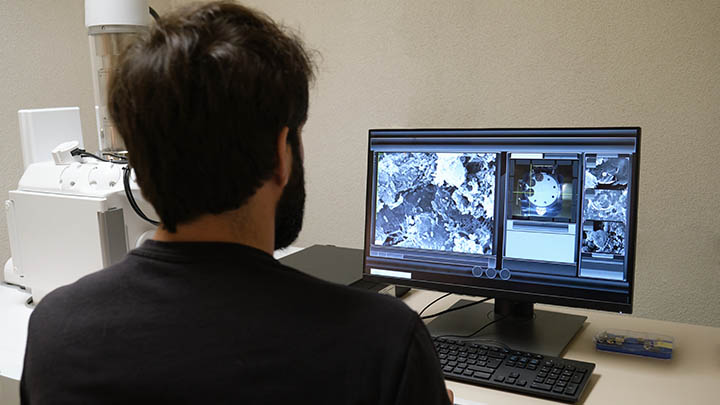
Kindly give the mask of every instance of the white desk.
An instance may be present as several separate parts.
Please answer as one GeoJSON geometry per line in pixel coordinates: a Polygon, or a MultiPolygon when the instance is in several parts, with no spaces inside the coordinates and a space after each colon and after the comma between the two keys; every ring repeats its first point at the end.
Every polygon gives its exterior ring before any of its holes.
{"type": "MultiPolygon", "coordinates": [[[[597,367],[580,403],[609,405],[624,404],[720,404],[720,328],[715,328],[653,320],[600,312],[539,305],[541,309],[584,315],[588,317],[585,326],[571,343],[563,357],[596,363],[597,367]],[[673,359],[669,361],[599,352],[594,349],[593,336],[604,329],[621,329],[643,331],[673,336],[675,340],[673,359]]],[[[30,295],[13,287],[0,284],[0,405],[17,403],[17,382],[20,378],[25,345],[27,324],[31,310],[24,303],[30,295]]],[[[448,385],[458,397],[489,404],[548,404],[553,402],[501,391],[448,381],[448,385]]],[[[409,306],[418,311],[441,293],[414,290],[403,299],[409,306]]],[[[448,307],[461,297],[451,296],[436,303],[430,311],[435,312],[448,307]]]]}

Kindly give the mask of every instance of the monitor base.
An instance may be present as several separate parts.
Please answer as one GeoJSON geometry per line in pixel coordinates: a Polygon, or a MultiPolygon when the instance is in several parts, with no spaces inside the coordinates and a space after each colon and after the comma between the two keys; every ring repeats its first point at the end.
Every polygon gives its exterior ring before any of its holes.
{"type": "MultiPolygon", "coordinates": [[[[441,315],[430,322],[427,326],[432,336],[450,335],[459,336],[466,336],[472,334],[489,322],[497,321],[467,340],[477,339],[478,341],[487,340],[489,345],[495,341],[508,346],[514,350],[536,353],[551,356],[560,357],[568,344],[582,327],[588,317],[540,310],[534,310],[531,303],[520,303],[504,300],[496,300],[496,304],[479,304],[463,309],[441,315]]],[[[460,300],[450,308],[471,303],[471,301],[460,300]]]]}

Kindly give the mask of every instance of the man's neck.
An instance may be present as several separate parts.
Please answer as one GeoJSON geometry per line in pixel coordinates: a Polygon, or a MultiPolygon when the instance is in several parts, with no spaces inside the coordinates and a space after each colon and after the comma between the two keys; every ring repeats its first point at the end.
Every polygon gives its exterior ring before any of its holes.
{"type": "Polygon", "coordinates": [[[236,243],[256,248],[272,255],[274,250],[274,208],[270,210],[267,208],[252,201],[239,209],[226,212],[216,215],[206,214],[189,222],[177,225],[176,232],[170,232],[160,225],[152,239],[164,242],[219,242],[236,243]]]}

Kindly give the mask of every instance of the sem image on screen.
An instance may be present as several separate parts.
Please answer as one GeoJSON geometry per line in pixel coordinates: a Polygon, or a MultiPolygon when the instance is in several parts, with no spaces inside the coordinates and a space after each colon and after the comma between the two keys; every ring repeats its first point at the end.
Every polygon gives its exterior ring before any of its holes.
{"type": "Polygon", "coordinates": [[[625,254],[626,227],[628,203],[629,157],[616,157],[611,158],[590,156],[586,161],[585,180],[585,197],[583,214],[584,218],[582,247],[582,251],[586,253],[604,253],[621,255],[625,254]]]}
{"type": "Polygon", "coordinates": [[[603,253],[625,255],[625,224],[618,222],[609,222],[595,221],[592,225],[587,227],[588,229],[583,228],[583,252],[592,253],[603,253]]]}
{"type": "Polygon", "coordinates": [[[382,152],[377,154],[377,172],[374,241],[375,245],[480,254],[492,254],[495,223],[494,217],[496,165],[497,154],[492,153],[382,152]]]}

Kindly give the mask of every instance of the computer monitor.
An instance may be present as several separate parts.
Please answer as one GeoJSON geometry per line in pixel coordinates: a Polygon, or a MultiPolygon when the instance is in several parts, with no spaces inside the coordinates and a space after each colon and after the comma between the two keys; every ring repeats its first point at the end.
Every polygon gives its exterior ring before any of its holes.
{"type": "Polygon", "coordinates": [[[624,128],[494,129],[374,129],[369,131],[366,218],[363,274],[366,279],[400,285],[496,299],[494,306],[475,306],[443,315],[427,325],[433,334],[495,340],[517,349],[558,356],[584,323],[585,317],[533,309],[533,302],[631,313],[632,308],[640,147],[640,127],[624,128]]]}

